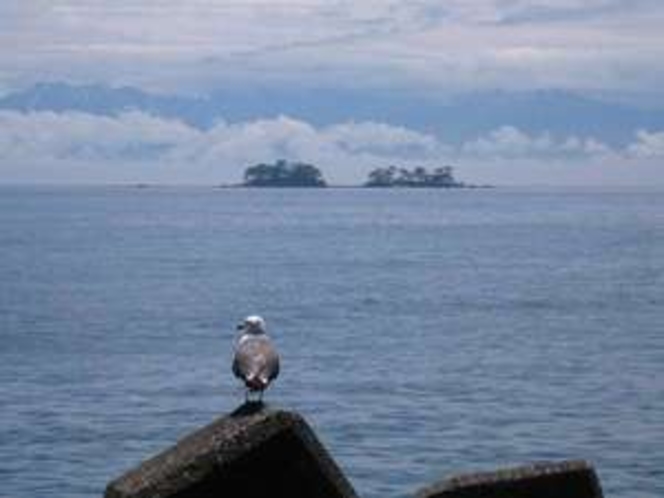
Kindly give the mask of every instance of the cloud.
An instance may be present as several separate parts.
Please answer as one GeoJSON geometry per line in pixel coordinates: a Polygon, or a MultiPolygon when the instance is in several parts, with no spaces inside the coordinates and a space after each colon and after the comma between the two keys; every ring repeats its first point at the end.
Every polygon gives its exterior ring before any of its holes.
{"type": "Polygon", "coordinates": [[[473,140],[457,145],[448,144],[433,136],[406,128],[374,122],[349,122],[317,127],[304,121],[283,116],[276,118],[233,123],[220,122],[208,129],[197,128],[175,119],[158,118],[139,111],[126,112],[116,116],[100,116],[77,112],[32,112],[0,111],[0,181],[57,181],[61,179],[81,181],[105,181],[122,179],[146,179],[157,182],[238,182],[245,167],[253,163],[281,158],[314,162],[324,168],[329,179],[337,183],[357,182],[372,168],[390,164],[436,166],[442,163],[465,164],[499,164],[506,172],[516,162],[539,164],[552,162],[582,165],[590,161],[623,161],[664,158],[664,131],[652,132],[638,131],[632,143],[621,149],[614,149],[591,137],[555,137],[548,133],[530,134],[511,126],[503,126],[473,140]]]}
{"type": "Polygon", "coordinates": [[[326,165],[333,165],[339,178],[350,175],[357,166],[377,166],[396,159],[406,162],[417,160],[431,160],[443,147],[434,137],[404,128],[369,122],[341,124],[317,128],[306,122],[282,116],[274,119],[262,119],[232,124],[221,122],[208,129],[195,128],[178,120],[159,118],[137,111],[123,113],[115,117],[94,115],[78,112],[61,113],[0,111],[0,163],[6,175],[26,164],[57,164],[64,172],[83,164],[97,164],[98,170],[111,171],[122,163],[124,175],[128,171],[126,165],[134,164],[137,172],[151,170],[160,175],[154,164],[181,172],[181,176],[205,182],[210,179],[236,181],[245,166],[260,161],[271,161],[278,158],[312,161],[326,165]]]}
{"type": "Polygon", "coordinates": [[[632,155],[638,158],[648,158],[655,157],[664,158],[664,131],[654,132],[649,132],[645,130],[639,130],[636,134],[636,141],[627,147],[627,152],[632,155]]]}
{"type": "Polygon", "coordinates": [[[23,113],[7,111],[0,111],[0,159],[6,161],[81,160],[112,161],[120,159],[143,160],[161,156],[196,137],[196,130],[176,120],[166,120],[155,118],[141,112],[128,112],[117,117],[108,117],[76,112],[61,113],[45,112],[23,113]]]}
{"type": "Polygon", "coordinates": [[[507,2],[500,0],[419,0],[414,2],[362,0],[245,1],[195,0],[190,2],[118,0],[114,2],[59,0],[53,2],[6,0],[0,6],[0,75],[3,86],[26,84],[45,79],[129,84],[160,90],[189,90],[204,91],[228,84],[294,84],[366,87],[399,86],[441,92],[494,88],[552,88],[624,91],[660,91],[664,86],[664,44],[661,26],[664,21],[664,4],[654,0],[518,0],[507,2]]]}
{"type": "Polygon", "coordinates": [[[544,133],[537,135],[532,135],[511,126],[502,126],[486,135],[464,143],[461,147],[462,155],[480,157],[488,159],[502,160],[513,158],[560,158],[575,159],[614,154],[614,152],[609,146],[593,138],[566,137],[561,139],[555,139],[550,133],[544,133]]]}
{"type": "Polygon", "coordinates": [[[438,154],[449,152],[434,136],[395,126],[373,122],[364,122],[362,123],[347,123],[331,126],[323,131],[323,139],[338,148],[351,154],[367,154],[397,159],[428,159],[438,154]]]}

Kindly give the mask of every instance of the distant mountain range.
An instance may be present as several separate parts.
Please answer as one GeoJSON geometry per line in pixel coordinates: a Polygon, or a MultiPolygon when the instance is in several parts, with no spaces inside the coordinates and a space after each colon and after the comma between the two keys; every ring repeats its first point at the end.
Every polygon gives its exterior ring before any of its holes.
{"type": "Polygon", "coordinates": [[[0,98],[0,109],[20,111],[74,111],[110,116],[131,110],[142,111],[155,116],[178,119],[200,128],[208,128],[218,121],[236,122],[285,115],[320,126],[349,121],[376,121],[435,134],[446,142],[456,143],[476,137],[504,125],[514,126],[529,133],[549,132],[558,137],[572,136],[593,137],[613,145],[623,145],[631,141],[637,129],[664,130],[664,111],[643,109],[591,99],[563,91],[490,92],[460,95],[446,102],[427,95],[401,92],[338,89],[284,88],[254,88],[219,90],[203,97],[155,94],[131,87],[111,87],[103,85],[72,85],[65,83],[40,83],[22,91],[12,93],[0,98]]]}

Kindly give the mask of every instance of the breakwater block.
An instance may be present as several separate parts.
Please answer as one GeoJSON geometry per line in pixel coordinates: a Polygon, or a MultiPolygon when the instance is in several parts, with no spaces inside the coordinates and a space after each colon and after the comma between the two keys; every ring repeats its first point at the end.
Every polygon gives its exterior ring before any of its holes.
{"type": "Polygon", "coordinates": [[[541,463],[491,472],[457,475],[421,490],[416,494],[416,498],[602,498],[603,494],[596,474],[592,466],[584,461],[565,461],[553,463],[541,463]]]}
{"type": "Polygon", "coordinates": [[[248,403],[229,415],[218,419],[209,425],[185,437],[174,446],[151,458],[107,485],[104,498],[210,498],[232,497],[262,498],[266,497],[357,498],[352,487],[304,419],[296,413],[269,409],[258,403],[248,403]]]}

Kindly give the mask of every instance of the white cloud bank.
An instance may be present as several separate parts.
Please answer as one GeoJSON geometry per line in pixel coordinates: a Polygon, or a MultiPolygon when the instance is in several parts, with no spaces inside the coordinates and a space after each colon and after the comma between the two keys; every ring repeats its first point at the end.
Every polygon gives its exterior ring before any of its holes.
{"type": "MultiPolygon", "coordinates": [[[[446,163],[465,165],[492,165],[501,167],[503,183],[517,183],[526,170],[512,171],[510,165],[527,165],[531,172],[526,178],[532,183],[544,165],[567,164],[582,170],[585,164],[600,163],[625,165],[636,161],[664,161],[664,132],[637,131],[632,143],[622,149],[614,149],[590,137],[554,137],[549,134],[532,135],[510,126],[504,126],[474,140],[455,146],[445,143],[436,137],[410,129],[372,122],[348,122],[325,127],[316,127],[306,122],[285,117],[229,124],[222,121],[206,131],[173,119],[165,119],[134,111],[113,117],[74,112],[65,113],[0,111],[0,182],[71,181],[138,181],[204,183],[238,182],[244,168],[254,163],[282,158],[312,162],[323,168],[328,179],[335,183],[361,182],[370,168],[391,164],[436,166],[446,163]]],[[[659,179],[664,184],[664,167],[659,179]]]]}
{"type": "Polygon", "coordinates": [[[638,139],[628,147],[628,152],[632,155],[641,158],[646,158],[657,157],[664,158],[664,133],[663,131],[651,133],[645,130],[639,130],[636,135],[638,139]]]}
{"type": "Polygon", "coordinates": [[[270,161],[280,158],[305,160],[336,167],[329,177],[341,180],[358,176],[355,167],[394,161],[430,160],[444,152],[444,148],[434,137],[404,128],[369,122],[340,124],[319,129],[303,121],[282,117],[231,124],[221,122],[204,131],[174,119],[164,119],[135,111],[123,113],[116,117],[100,116],[77,112],[32,112],[0,111],[0,181],[21,177],[20,168],[33,168],[40,163],[60,167],[64,178],[71,179],[85,167],[95,167],[99,177],[90,176],[93,181],[105,181],[116,167],[125,177],[151,176],[156,181],[237,181],[246,166],[259,161],[270,161]]]}
{"type": "Polygon", "coordinates": [[[484,157],[488,159],[493,158],[500,160],[515,158],[533,157],[541,159],[562,157],[587,159],[594,156],[607,156],[615,153],[610,147],[593,138],[567,137],[561,140],[556,140],[548,133],[543,133],[539,135],[531,135],[511,126],[503,126],[478,139],[470,141],[462,145],[461,150],[464,155],[484,157]]]}

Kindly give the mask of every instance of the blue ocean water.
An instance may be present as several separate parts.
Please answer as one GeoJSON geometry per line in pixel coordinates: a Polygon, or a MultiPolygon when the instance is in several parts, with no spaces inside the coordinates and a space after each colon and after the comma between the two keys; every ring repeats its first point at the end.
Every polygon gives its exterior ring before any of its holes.
{"type": "Polygon", "coordinates": [[[406,497],[419,487],[450,474],[542,460],[586,458],[595,464],[608,498],[664,497],[664,193],[651,191],[515,190],[246,190],[190,188],[4,188],[0,190],[0,496],[11,498],[43,497],[54,493],[72,498],[100,496],[107,481],[197,427],[236,407],[244,397],[229,371],[235,324],[247,314],[263,314],[283,357],[282,375],[266,397],[271,404],[303,413],[363,497],[406,497]]]}

